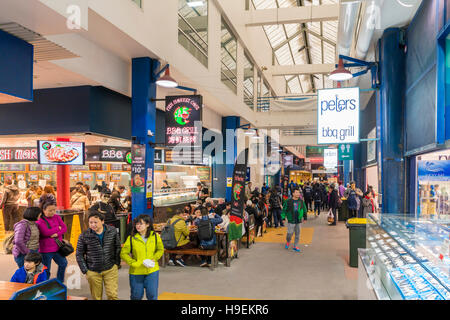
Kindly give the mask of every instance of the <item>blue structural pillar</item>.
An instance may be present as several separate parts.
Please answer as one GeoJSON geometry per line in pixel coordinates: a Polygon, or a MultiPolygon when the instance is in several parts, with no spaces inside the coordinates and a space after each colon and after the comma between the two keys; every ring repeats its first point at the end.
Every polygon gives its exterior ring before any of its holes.
{"type": "MultiPolygon", "coordinates": [[[[147,57],[132,59],[132,144],[145,144],[145,186],[147,186],[147,179],[153,180],[154,172],[154,152],[155,132],[156,108],[156,104],[152,99],[156,98],[156,75],[159,70],[160,64],[158,61],[147,57]],[[151,177],[147,174],[151,168],[151,177]],[[151,131],[154,135],[148,135],[151,131]]],[[[145,187],[143,192],[133,192],[132,197],[132,217],[134,218],[141,214],[147,214],[153,217],[153,197],[149,201],[146,196],[145,187]]]]}
{"type": "Polygon", "coordinates": [[[343,163],[343,182],[344,186],[347,186],[348,183],[350,183],[349,175],[350,173],[350,160],[344,160],[343,163]]]}
{"type": "Polygon", "coordinates": [[[405,164],[403,156],[404,144],[404,107],[405,85],[405,60],[406,56],[405,51],[400,42],[402,38],[402,31],[397,28],[392,28],[385,31],[380,41],[380,73],[381,81],[379,113],[381,137],[379,144],[381,152],[381,159],[379,159],[379,165],[381,165],[381,173],[382,213],[404,213],[406,208],[405,204],[407,195],[405,192],[405,164]]]}
{"type": "MultiPolygon", "coordinates": [[[[231,133],[232,131],[235,133],[236,129],[240,127],[240,118],[235,116],[228,117],[222,117],[222,130],[224,145],[224,150],[226,150],[224,157],[225,174],[226,178],[233,178],[234,163],[237,156],[237,146],[236,135],[231,133]]],[[[226,189],[225,195],[226,201],[231,201],[232,187],[227,185],[227,179],[225,179],[225,183],[226,189]]]]}

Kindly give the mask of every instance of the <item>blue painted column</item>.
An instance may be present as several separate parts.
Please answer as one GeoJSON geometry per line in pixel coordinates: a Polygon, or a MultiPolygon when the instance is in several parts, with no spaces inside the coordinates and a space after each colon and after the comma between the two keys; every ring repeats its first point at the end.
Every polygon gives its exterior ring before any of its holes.
{"type": "Polygon", "coordinates": [[[236,136],[234,133],[233,135],[227,134],[227,129],[236,132],[236,129],[240,127],[240,117],[232,116],[228,117],[222,117],[222,131],[224,139],[224,150],[226,150],[224,158],[225,174],[225,182],[226,190],[225,195],[226,201],[231,201],[232,188],[227,186],[227,178],[233,178],[234,163],[236,159],[237,155],[237,145],[236,136]]]}
{"type": "MultiPolygon", "coordinates": [[[[147,57],[137,58],[132,59],[132,137],[136,139],[132,142],[146,145],[145,158],[145,186],[147,183],[147,175],[148,169],[152,169],[152,182],[154,174],[154,149],[153,145],[155,138],[156,103],[150,100],[156,98],[156,75],[159,70],[160,64],[158,61],[147,57]],[[149,130],[154,133],[152,137],[148,135],[149,130]]],[[[147,206],[146,192],[141,193],[132,193],[132,217],[134,218],[141,214],[147,214],[153,217],[153,198],[149,209],[147,206]]]]}
{"type": "Polygon", "coordinates": [[[382,172],[381,187],[381,192],[383,196],[383,200],[382,213],[404,213],[407,195],[405,193],[405,164],[403,156],[404,148],[404,112],[405,90],[405,61],[406,56],[404,50],[400,47],[401,30],[397,28],[392,28],[385,31],[380,41],[380,71],[381,81],[380,96],[381,160],[379,163],[382,172]]]}
{"type": "Polygon", "coordinates": [[[343,182],[344,186],[347,186],[348,183],[350,183],[349,175],[350,171],[350,160],[344,160],[343,163],[343,182]]]}

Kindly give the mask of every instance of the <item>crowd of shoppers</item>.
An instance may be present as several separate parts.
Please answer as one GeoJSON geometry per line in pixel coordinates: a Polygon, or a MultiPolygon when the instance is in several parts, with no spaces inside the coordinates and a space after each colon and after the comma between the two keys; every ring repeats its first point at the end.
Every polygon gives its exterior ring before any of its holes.
{"type": "MultiPolygon", "coordinates": [[[[147,215],[141,215],[132,221],[132,230],[122,247],[116,228],[107,223],[116,219],[115,214],[120,211],[131,210],[131,193],[129,192],[123,203],[120,199],[125,192],[124,186],[111,191],[107,188],[101,188],[101,201],[92,204],[89,188],[79,182],[71,193],[71,207],[88,213],[88,229],[79,236],[76,248],[76,259],[81,271],[86,277],[89,284],[92,298],[98,300],[102,299],[104,286],[108,300],[118,300],[118,271],[123,260],[129,267],[130,299],[141,300],[146,295],[147,299],[158,299],[159,269],[158,261],[164,253],[164,244],[159,234],[155,232],[152,219],[147,215]]],[[[335,218],[331,225],[336,225],[336,218],[343,199],[347,201],[351,216],[364,216],[376,210],[375,193],[371,186],[364,194],[352,181],[346,189],[341,183],[308,182],[298,185],[292,181],[287,185],[289,190],[282,190],[278,184],[271,188],[264,184],[260,191],[248,183],[245,190],[244,220],[247,225],[254,220],[256,236],[263,236],[264,222],[269,227],[284,227],[284,221],[287,225],[286,249],[291,248],[300,253],[299,242],[302,223],[307,219],[309,211],[318,215],[325,210],[330,210],[335,218]],[[287,194],[288,198],[283,200],[283,194],[287,194]]],[[[58,265],[57,278],[63,283],[68,258],[61,254],[57,239],[61,242],[67,230],[67,226],[56,212],[56,202],[55,193],[51,185],[44,188],[32,187],[26,195],[29,206],[25,211],[22,220],[13,224],[14,236],[13,255],[18,268],[10,281],[35,284],[50,279],[52,260],[58,265]]],[[[167,223],[173,227],[177,250],[197,248],[208,250],[218,247],[224,249],[226,245],[216,235],[215,230],[217,226],[226,231],[230,222],[231,204],[219,199],[218,204],[209,197],[209,190],[199,183],[197,193],[197,201],[196,206],[187,205],[183,210],[179,210],[167,223]],[[190,231],[190,226],[196,226],[197,234],[194,238],[190,231]]],[[[15,187],[6,180],[2,204],[4,211],[15,213],[15,187]]],[[[186,260],[193,256],[170,254],[169,265],[186,267],[186,260]]],[[[200,266],[209,266],[212,258],[200,255],[200,266]]],[[[8,223],[14,220],[14,213],[8,223]]]]}

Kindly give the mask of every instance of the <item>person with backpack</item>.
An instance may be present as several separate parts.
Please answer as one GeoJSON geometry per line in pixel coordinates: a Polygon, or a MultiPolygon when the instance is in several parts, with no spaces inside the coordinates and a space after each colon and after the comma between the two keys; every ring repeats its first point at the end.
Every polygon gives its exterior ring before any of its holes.
{"type": "MultiPolygon", "coordinates": [[[[168,221],[166,225],[161,232],[161,239],[164,245],[164,249],[176,249],[174,250],[192,249],[197,247],[197,243],[190,241],[190,231],[186,223],[187,215],[184,215],[183,211],[177,210],[176,214],[168,221]]],[[[185,267],[185,261],[190,255],[184,255],[180,258],[177,259],[177,254],[170,254],[168,264],[175,267],[175,263],[180,266],[185,267]]]]}
{"type": "Polygon", "coordinates": [[[318,183],[317,182],[314,186],[312,194],[312,198],[314,202],[314,211],[315,215],[317,213],[318,217],[320,215],[320,211],[322,200],[322,192],[320,187],[318,183]]]}
{"type": "Polygon", "coordinates": [[[46,270],[46,266],[42,262],[42,257],[39,253],[35,252],[29,252],[24,258],[24,265],[17,270],[12,277],[10,281],[16,283],[37,284],[46,281],[48,278],[46,270]]]}
{"type": "Polygon", "coordinates": [[[142,214],[133,220],[133,229],[132,233],[127,239],[120,253],[120,257],[130,266],[129,272],[129,276],[131,296],[131,300],[142,300],[145,291],[146,296],[148,300],[158,300],[159,274],[159,266],[158,262],[164,253],[164,248],[162,239],[154,230],[152,217],[142,214]]]}
{"type": "Polygon", "coordinates": [[[312,189],[309,182],[307,182],[305,186],[303,191],[304,197],[305,202],[309,211],[312,211],[312,189]]]}
{"type": "Polygon", "coordinates": [[[287,233],[285,249],[289,249],[292,237],[295,232],[293,251],[300,252],[300,248],[298,246],[300,235],[301,224],[303,221],[303,216],[307,211],[307,209],[304,200],[300,196],[300,191],[297,187],[294,191],[293,195],[290,199],[286,200],[283,206],[282,217],[283,221],[286,217],[288,221],[288,229],[287,233]]]}
{"type": "Polygon", "coordinates": [[[19,268],[24,267],[24,259],[27,254],[31,252],[38,252],[39,248],[39,239],[40,235],[38,226],[37,226],[36,222],[40,217],[42,212],[40,208],[36,207],[30,207],[25,210],[23,216],[23,220],[22,220],[14,225],[14,229],[12,253],[17,264],[19,268]]]}
{"type": "Polygon", "coordinates": [[[348,208],[350,213],[350,217],[352,218],[357,216],[357,213],[359,209],[359,204],[360,202],[359,197],[362,197],[363,195],[362,191],[358,188],[356,188],[356,184],[353,180],[350,184],[350,186],[346,191],[344,196],[347,198],[348,202],[348,208]]]}
{"type": "MultiPolygon", "coordinates": [[[[201,214],[201,218],[195,222],[198,229],[198,236],[200,243],[198,248],[205,250],[209,250],[216,249],[217,243],[215,232],[215,227],[223,222],[223,219],[219,215],[215,214],[213,218],[209,217],[208,209],[202,207],[201,214]]],[[[209,266],[211,263],[211,257],[201,256],[201,267],[209,266]]]]}
{"type": "Polygon", "coordinates": [[[270,206],[272,213],[274,224],[273,223],[274,228],[278,228],[278,226],[282,227],[284,226],[282,221],[281,220],[281,210],[282,206],[281,202],[281,198],[279,194],[277,189],[273,189],[271,192],[270,202],[270,206]]]}
{"type": "Polygon", "coordinates": [[[102,300],[103,294],[103,284],[105,288],[106,294],[108,300],[118,300],[118,271],[120,264],[120,255],[121,245],[119,236],[115,228],[105,224],[105,218],[103,214],[91,211],[88,218],[89,228],[80,235],[78,239],[76,251],[76,259],[81,271],[87,278],[90,287],[91,295],[94,300],[102,300]]]}
{"type": "Polygon", "coordinates": [[[68,263],[66,258],[59,253],[59,247],[55,239],[63,240],[63,236],[67,231],[67,227],[59,215],[56,215],[56,205],[51,202],[44,202],[43,209],[43,214],[36,223],[38,226],[40,234],[39,251],[42,256],[43,263],[47,268],[48,278],[50,278],[51,272],[51,263],[53,259],[58,266],[57,279],[64,283],[65,270],[68,263]]]}

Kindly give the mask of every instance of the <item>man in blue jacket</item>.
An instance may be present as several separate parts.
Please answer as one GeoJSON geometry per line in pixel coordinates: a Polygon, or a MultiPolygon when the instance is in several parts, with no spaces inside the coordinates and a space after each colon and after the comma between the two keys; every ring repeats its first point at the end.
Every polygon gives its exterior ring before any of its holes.
{"type": "Polygon", "coordinates": [[[33,284],[37,284],[43,282],[47,280],[47,273],[46,271],[47,267],[42,264],[42,257],[40,253],[34,252],[30,252],[25,256],[24,261],[24,266],[18,269],[14,274],[10,282],[22,283],[33,284]]]}
{"type": "MultiPolygon", "coordinates": [[[[215,214],[213,218],[208,216],[208,210],[205,208],[201,208],[201,218],[196,220],[195,224],[198,228],[198,235],[200,242],[200,246],[199,244],[200,249],[209,250],[215,249],[217,245],[215,231],[215,227],[219,224],[223,222],[223,220],[219,215],[215,214]]],[[[201,267],[209,266],[211,263],[211,257],[201,256],[201,267]]]]}

